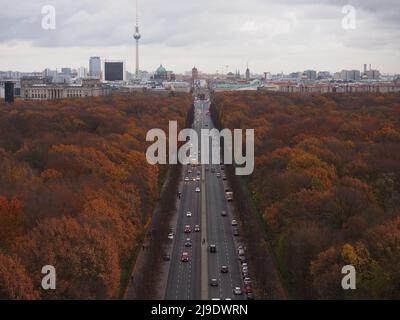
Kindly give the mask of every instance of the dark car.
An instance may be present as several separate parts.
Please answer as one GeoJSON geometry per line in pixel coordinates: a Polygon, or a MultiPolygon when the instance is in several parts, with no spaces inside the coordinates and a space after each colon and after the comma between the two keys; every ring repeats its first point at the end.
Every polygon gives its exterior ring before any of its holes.
{"type": "Polygon", "coordinates": [[[210,286],[214,287],[218,286],[218,280],[214,278],[213,278],[211,279],[210,280],[210,286]]]}
{"type": "Polygon", "coordinates": [[[253,293],[247,293],[246,296],[247,300],[255,300],[255,297],[253,293]]]}
{"type": "Polygon", "coordinates": [[[214,244],[210,244],[209,249],[210,253],[216,253],[217,249],[216,251],[216,245],[214,244]]]}
{"type": "Polygon", "coordinates": [[[163,261],[170,261],[170,257],[171,258],[169,254],[164,254],[163,257],[163,261]]]}
{"type": "Polygon", "coordinates": [[[192,243],[191,239],[187,238],[189,239],[186,239],[185,243],[185,247],[192,247],[192,243]]]}
{"type": "Polygon", "coordinates": [[[239,232],[238,228],[234,228],[233,231],[233,235],[235,236],[239,236],[239,232]]]}

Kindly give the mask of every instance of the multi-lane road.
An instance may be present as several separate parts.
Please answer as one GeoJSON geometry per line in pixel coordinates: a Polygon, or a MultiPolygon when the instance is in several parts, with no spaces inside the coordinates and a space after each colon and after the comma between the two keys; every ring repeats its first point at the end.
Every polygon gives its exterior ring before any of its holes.
{"type": "MultiPolygon", "coordinates": [[[[240,263],[238,259],[238,242],[233,233],[232,222],[235,218],[225,196],[226,183],[223,179],[224,174],[223,167],[218,164],[199,164],[195,166],[190,165],[184,166],[183,177],[186,181],[182,185],[180,202],[179,202],[177,223],[174,227],[174,236],[168,277],[165,295],[165,299],[170,300],[228,299],[245,299],[244,293],[240,295],[233,294],[235,287],[239,287],[243,292],[243,281],[240,263]],[[190,257],[188,262],[181,261],[184,251],[190,257]],[[210,245],[215,245],[217,252],[210,252],[210,245]],[[190,226],[191,233],[184,233],[186,226],[190,226]],[[223,274],[220,269],[225,266],[229,271],[223,274]],[[196,225],[200,231],[196,232],[196,225]],[[191,241],[191,246],[187,243],[191,241]],[[213,281],[214,286],[210,286],[213,281]]],[[[213,124],[209,115],[209,100],[195,100],[195,120],[193,126],[201,139],[201,129],[213,129],[213,124]]],[[[210,139],[210,159],[212,145],[210,139]]],[[[199,154],[201,144],[199,142],[199,154]]]]}

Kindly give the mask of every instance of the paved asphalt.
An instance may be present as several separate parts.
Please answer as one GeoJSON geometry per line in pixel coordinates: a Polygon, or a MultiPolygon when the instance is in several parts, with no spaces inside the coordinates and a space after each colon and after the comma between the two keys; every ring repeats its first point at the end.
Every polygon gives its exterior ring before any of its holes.
{"type": "MultiPolygon", "coordinates": [[[[209,164],[192,168],[191,165],[184,166],[183,178],[188,177],[190,182],[184,183],[178,213],[178,217],[170,263],[170,267],[165,299],[170,300],[231,299],[244,299],[244,295],[236,296],[232,293],[235,286],[243,287],[236,246],[231,223],[233,218],[232,211],[225,198],[225,183],[222,178],[223,174],[220,165],[213,165],[209,164]],[[184,225],[191,225],[193,230],[195,225],[203,226],[201,232],[184,233],[184,225]],[[190,262],[181,262],[181,256],[183,252],[188,252],[190,256],[190,262]],[[215,244],[217,248],[217,253],[210,253],[208,249],[210,244],[215,244]],[[218,286],[212,288],[209,283],[212,278],[218,279],[218,286]],[[192,247],[185,247],[186,238],[192,239],[192,247]],[[221,273],[221,266],[228,266],[229,273],[221,273]],[[200,181],[192,181],[198,174],[202,177],[200,181]],[[192,217],[185,216],[188,211],[192,212],[192,217]],[[222,211],[226,211],[228,216],[221,216],[222,211]],[[201,192],[195,192],[196,187],[201,188],[201,192]],[[221,173],[221,177],[217,177],[217,173],[221,173]],[[202,206],[204,215],[202,220],[202,206]],[[213,174],[212,167],[216,170],[213,174]],[[192,173],[187,172],[192,169],[192,173]],[[202,204],[202,200],[206,202],[202,204]]],[[[212,122],[207,112],[209,108],[209,101],[195,101],[195,122],[194,127],[200,136],[200,128],[213,128],[212,122]]]]}

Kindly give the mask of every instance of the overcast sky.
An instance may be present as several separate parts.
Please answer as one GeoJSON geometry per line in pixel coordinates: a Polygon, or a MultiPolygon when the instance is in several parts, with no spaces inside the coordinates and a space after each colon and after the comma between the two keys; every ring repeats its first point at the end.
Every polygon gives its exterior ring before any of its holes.
{"type": "MultiPolygon", "coordinates": [[[[141,69],[154,71],[161,62],[167,69],[179,72],[190,70],[194,64],[202,71],[213,72],[229,69],[234,72],[238,67],[243,73],[247,63],[252,71],[261,73],[265,71],[276,72],[302,71],[309,69],[336,71],[340,69],[362,69],[364,62],[386,73],[400,73],[400,0],[394,0],[214,0],[139,0],[141,43],[141,69]],[[347,30],[342,27],[343,14],[342,7],[350,4],[356,8],[356,28],[347,30]]],[[[88,57],[94,55],[109,59],[122,59],[126,61],[128,71],[134,71],[134,38],[135,0],[0,0],[0,70],[41,71],[47,67],[53,68],[88,66],[88,57]],[[42,8],[46,4],[56,8],[56,30],[46,30],[42,28],[42,8]]]]}

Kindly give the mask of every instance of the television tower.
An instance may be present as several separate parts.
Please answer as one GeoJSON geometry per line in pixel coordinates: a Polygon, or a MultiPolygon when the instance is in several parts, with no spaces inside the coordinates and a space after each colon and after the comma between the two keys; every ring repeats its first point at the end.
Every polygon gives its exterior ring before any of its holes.
{"type": "Polygon", "coordinates": [[[136,22],[135,29],[134,38],[136,41],[136,66],[135,73],[137,79],[139,75],[139,41],[141,38],[141,36],[139,32],[139,28],[138,9],[138,0],[136,0],[136,22]]]}

